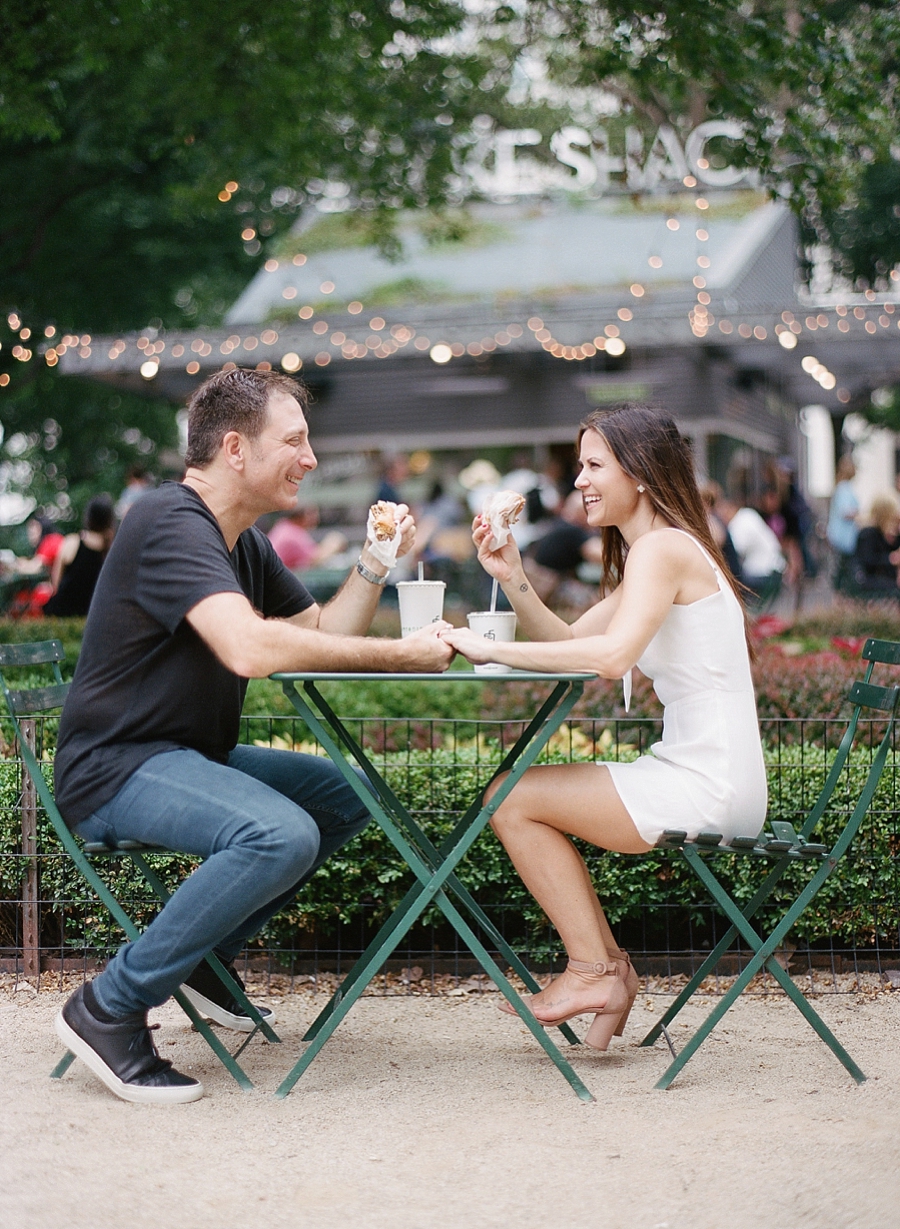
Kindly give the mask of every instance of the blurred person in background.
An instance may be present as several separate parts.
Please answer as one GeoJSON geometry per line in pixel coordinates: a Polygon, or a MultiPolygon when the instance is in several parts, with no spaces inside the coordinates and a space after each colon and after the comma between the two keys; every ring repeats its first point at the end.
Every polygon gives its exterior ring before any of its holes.
{"type": "Polygon", "coordinates": [[[94,497],[87,503],[81,533],[66,535],[55,561],[51,576],[54,592],[44,606],[44,614],[49,617],[86,617],[102,565],[115,536],[115,516],[111,497],[105,493],[94,497]]]}
{"type": "Polygon", "coordinates": [[[812,579],[818,574],[818,566],[812,550],[812,542],[815,520],[812,510],[797,485],[796,478],[796,465],[792,457],[786,455],[778,458],[775,466],[782,497],[781,509],[785,518],[787,533],[797,542],[800,552],[804,574],[812,579]]]}
{"type": "Polygon", "coordinates": [[[788,584],[795,584],[803,574],[804,568],[797,527],[794,519],[788,517],[781,491],[776,484],[764,486],[759,499],[759,511],[764,520],[777,538],[786,562],[784,577],[788,584]]]}
{"type": "Polygon", "coordinates": [[[459,473],[459,482],[467,493],[466,499],[470,512],[474,515],[480,515],[487,499],[501,488],[501,475],[493,463],[486,459],[480,458],[473,461],[459,473]]]}
{"type": "Polygon", "coordinates": [[[14,570],[21,575],[31,575],[51,570],[64,539],[53,521],[41,513],[34,513],[28,519],[25,526],[27,539],[33,551],[32,557],[20,557],[16,559],[14,570]]]}
{"type": "Polygon", "coordinates": [[[34,553],[29,557],[17,557],[7,566],[14,575],[36,578],[33,582],[15,593],[8,608],[8,613],[17,618],[31,618],[40,616],[46,603],[54,592],[49,576],[64,540],[63,536],[52,521],[42,513],[33,513],[26,522],[26,536],[34,553]]]}
{"type": "Polygon", "coordinates": [[[564,581],[578,579],[578,569],[586,562],[602,568],[602,543],[600,537],[589,528],[583,497],[579,490],[570,493],[563,502],[557,517],[550,522],[550,527],[532,547],[529,555],[523,559],[525,570],[541,599],[547,603],[554,598],[564,581]]]}
{"type": "Polygon", "coordinates": [[[130,467],[126,474],[126,484],[115,506],[115,514],[120,523],[135,502],[155,486],[152,477],[144,466],[138,464],[130,467]]]}
{"type": "Polygon", "coordinates": [[[312,535],[319,522],[318,509],[312,505],[299,505],[295,510],[277,521],[268,534],[269,539],[282,562],[292,571],[299,571],[322,566],[330,559],[347,549],[348,541],[343,534],[336,530],[328,531],[319,541],[312,535]]]}
{"type": "Polygon", "coordinates": [[[409,475],[409,463],[407,458],[403,453],[383,456],[382,463],[382,475],[380,483],[375,495],[375,502],[384,501],[395,503],[400,503],[404,502],[399,488],[409,475]]]}
{"type": "Polygon", "coordinates": [[[525,512],[512,527],[512,533],[520,550],[524,550],[543,535],[549,529],[552,518],[559,510],[562,502],[558,488],[551,477],[534,469],[528,452],[522,450],[513,457],[513,468],[500,479],[500,489],[515,491],[526,498],[525,512]]]}
{"type": "Polygon", "coordinates": [[[469,536],[467,527],[463,534],[453,533],[460,525],[462,514],[460,498],[445,489],[444,481],[437,477],[432,484],[426,501],[417,512],[417,535],[415,555],[426,563],[457,559],[459,554],[457,539],[461,539],[466,547],[463,558],[467,558],[472,553],[468,548],[469,536]],[[449,541],[451,548],[446,549],[449,541]]]}
{"type": "Polygon", "coordinates": [[[898,585],[898,567],[900,563],[900,514],[896,497],[892,494],[884,494],[873,499],[868,519],[870,523],[859,530],[853,561],[853,580],[855,589],[861,596],[877,598],[882,597],[899,598],[900,592],[898,585]]]}
{"type": "Polygon", "coordinates": [[[856,475],[856,470],[851,454],[847,453],[840,458],[836,470],[836,483],[830,504],[827,528],[827,538],[836,554],[836,566],[834,576],[834,585],[837,590],[847,587],[852,579],[852,568],[858,533],[859,504],[852,482],[856,475]]]}
{"type": "Polygon", "coordinates": [[[760,603],[777,594],[786,566],[786,562],[777,537],[757,510],[749,506],[739,507],[731,500],[724,498],[717,504],[716,513],[725,524],[740,565],[737,577],[760,603]]]}
{"type": "Polygon", "coordinates": [[[724,498],[722,487],[714,481],[709,481],[699,487],[700,493],[713,539],[720,548],[732,574],[736,576],[740,575],[740,562],[725,523],[717,509],[724,498]]]}

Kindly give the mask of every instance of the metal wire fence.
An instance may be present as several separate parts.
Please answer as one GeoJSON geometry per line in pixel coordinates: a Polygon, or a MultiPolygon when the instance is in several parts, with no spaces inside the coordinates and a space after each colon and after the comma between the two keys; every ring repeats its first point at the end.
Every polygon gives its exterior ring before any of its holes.
{"type": "MultiPolygon", "coordinates": [[[[24,776],[13,745],[0,762],[0,975],[46,985],[92,975],[120,945],[122,937],[62,852],[24,776]]],[[[812,991],[855,992],[865,984],[900,984],[900,815],[896,745],[878,794],[839,878],[779,957],[812,991]]],[[[351,966],[410,881],[385,842],[341,850],[338,872],[310,884],[292,908],[271,923],[241,959],[244,972],[276,994],[307,987],[330,989],[351,966]]],[[[669,854],[633,859],[589,850],[590,865],[621,945],[629,951],[649,993],[677,990],[722,935],[723,921],[669,854]]],[[[519,737],[522,722],[378,719],[348,721],[354,735],[426,829],[445,830],[489,777],[504,752],[519,737]]],[[[824,780],[830,755],[846,729],[846,720],[798,719],[762,721],[770,788],[770,815],[796,820],[809,809],[824,780]]],[[[556,934],[525,893],[492,834],[483,834],[468,860],[474,867],[469,885],[497,927],[537,974],[561,967],[562,946],[556,934]]],[[[479,966],[435,910],[414,927],[372,986],[372,993],[413,994],[491,989],[479,966]]],[[[660,735],[659,720],[578,720],[565,723],[541,756],[546,762],[628,759],[645,752],[660,735]]],[[[319,749],[298,717],[245,717],[241,740],[316,753],[319,749]]],[[[145,924],[159,905],[121,858],[105,864],[125,909],[145,924]]],[[[705,988],[714,993],[750,959],[747,949],[735,944],[705,988]]],[[[861,776],[884,727],[875,722],[861,725],[856,768],[861,776]]],[[[55,739],[55,720],[36,721],[36,744],[49,761],[55,739]]],[[[853,772],[834,806],[845,811],[853,805],[853,772]]],[[[180,858],[167,866],[173,882],[190,870],[190,859],[180,858]]],[[[773,991],[773,980],[764,974],[752,988],[761,993],[773,991]]]]}

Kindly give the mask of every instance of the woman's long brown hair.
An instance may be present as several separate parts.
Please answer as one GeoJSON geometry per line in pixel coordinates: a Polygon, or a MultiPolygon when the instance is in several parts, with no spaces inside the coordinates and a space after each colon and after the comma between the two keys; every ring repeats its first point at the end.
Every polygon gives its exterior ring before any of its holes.
{"type": "MultiPolygon", "coordinates": [[[[697,485],[690,446],[669,415],[643,406],[621,405],[602,411],[593,411],[581,422],[577,442],[580,447],[585,431],[594,431],[604,439],[624,472],[643,487],[655,510],[673,526],[683,530],[696,539],[712,557],[743,607],[741,587],[730,570],[720,548],[713,537],[697,485]]],[[[622,579],[628,547],[618,527],[606,526],[601,529],[603,576],[600,593],[610,592],[622,579]]],[[[751,656],[755,656],[745,612],[745,631],[751,656]]]]}

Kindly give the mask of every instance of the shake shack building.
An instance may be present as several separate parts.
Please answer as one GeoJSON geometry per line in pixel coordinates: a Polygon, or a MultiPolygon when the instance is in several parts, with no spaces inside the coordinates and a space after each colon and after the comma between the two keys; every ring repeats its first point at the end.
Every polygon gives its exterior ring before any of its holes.
{"type": "Polygon", "coordinates": [[[736,474],[759,476],[767,457],[801,451],[797,411],[810,404],[838,416],[873,387],[900,380],[900,319],[895,296],[808,296],[798,287],[798,232],[790,210],[749,188],[702,189],[685,193],[576,199],[564,193],[479,203],[443,216],[408,214],[400,224],[401,258],[390,260],[367,240],[364,219],[351,212],[313,212],[256,274],[219,329],[92,339],[91,347],[69,348],[59,358],[61,370],[184,400],[196,384],[227,363],[269,366],[302,376],[312,388],[311,433],[320,455],[419,449],[453,452],[463,461],[493,447],[569,448],[585,411],[623,401],[650,401],[668,410],[692,439],[699,470],[733,488],[736,474]]]}

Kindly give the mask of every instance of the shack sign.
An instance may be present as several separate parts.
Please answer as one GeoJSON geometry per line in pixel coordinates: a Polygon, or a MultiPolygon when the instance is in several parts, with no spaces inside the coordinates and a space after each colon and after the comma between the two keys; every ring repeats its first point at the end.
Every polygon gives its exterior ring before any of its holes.
{"type": "Polygon", "coordinates": [[[568,125],[551,136],[550,145],[556,165],[540,161],[519,151],[542,144],[543,136],[537,129],[495,129],[475,123],[478,138],[464,170],[474,187],[487,196],[498,199],[541,194],[560,189],[589,191],[591,195],[626,191],[630,193],[664,191],[681,184],[688,175],[711,188],[729,188],[742,182],[753,183],[756,177],[754,170],[729,166],[713,166],[706,155],[708,143],[716,137],[738,140],[743,136],[741,125],[734,121],[712,119],[691,130],[683,146],[674,128],[662,124],[649,141],[644,131],[634,125],[625,127],[622,147],[612,150],[607,129],[599,126],[593,130],[568,125]]]}

